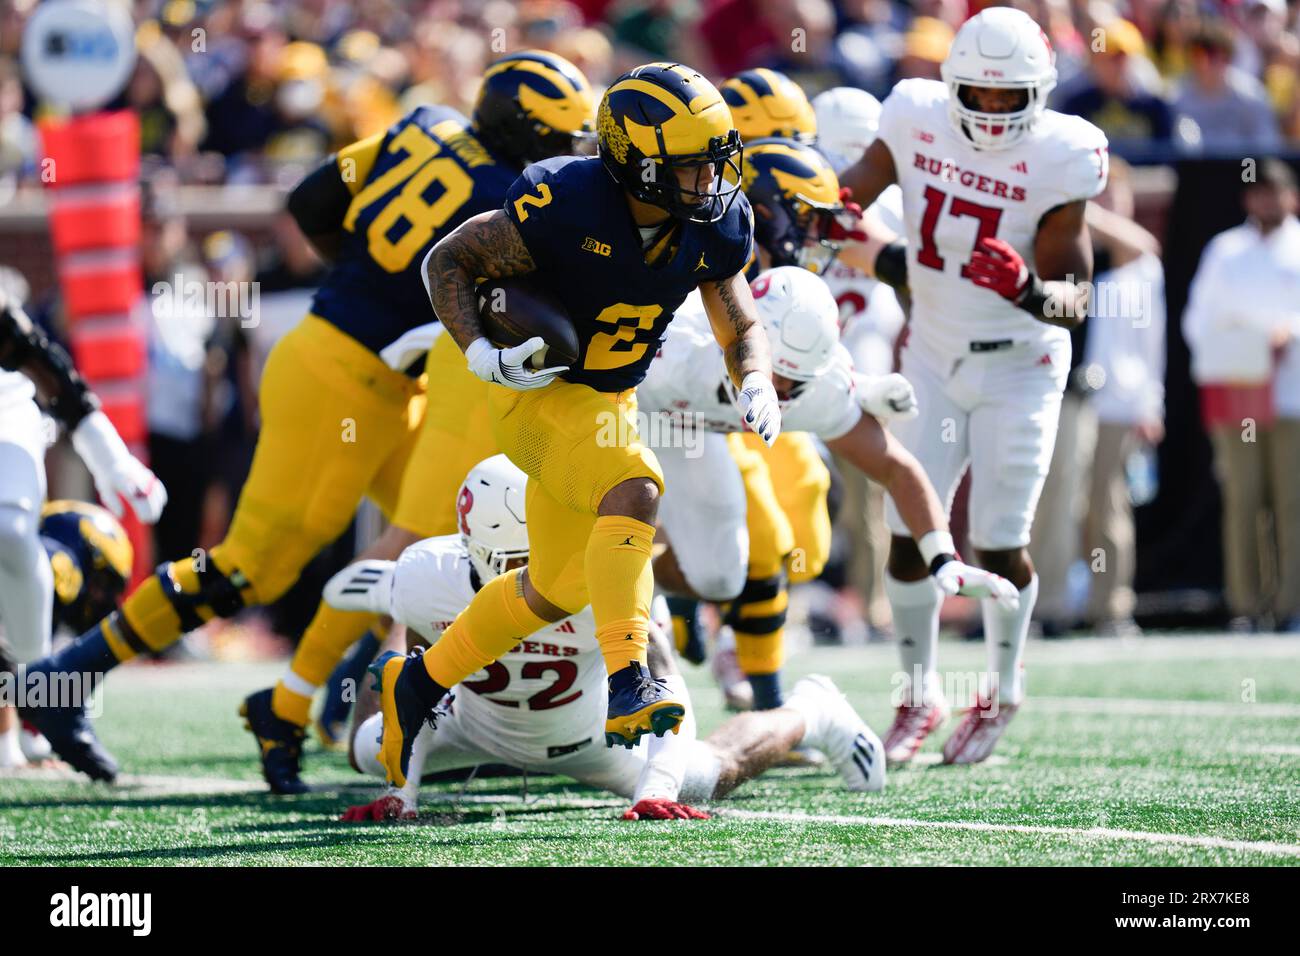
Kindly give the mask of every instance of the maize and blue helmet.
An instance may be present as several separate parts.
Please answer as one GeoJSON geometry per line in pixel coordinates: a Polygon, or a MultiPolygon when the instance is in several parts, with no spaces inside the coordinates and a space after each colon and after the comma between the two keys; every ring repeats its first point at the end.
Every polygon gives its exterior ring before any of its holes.
{"type": "Polygon", "coordinates": [[[54,578],[54,622],[78,634],[87,630],[115,608],[131,577],[134,555],[133,548],[125,530],[113,515],[100,506],[80,501],[56,500],[47,503],[42,510],[39,535],[49,557],[54,578]]]}
{"type": "Polygon", "coordinates": [[[575,153],[594,140],[594,94],[588,81],[579,69],[563,57],[544,51],[528,50],[502,58],[489,66],[485,73],[472,116],[476,136],[497,155],[522,166],[551,157],[575,153]]]}

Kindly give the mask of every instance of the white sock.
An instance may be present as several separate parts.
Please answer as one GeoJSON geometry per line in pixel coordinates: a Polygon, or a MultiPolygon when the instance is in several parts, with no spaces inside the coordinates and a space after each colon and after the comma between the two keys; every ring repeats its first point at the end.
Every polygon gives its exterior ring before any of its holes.
{"type": "Polygon", "coordinates": [[[796,684],[796,691],[788,696],[781,708],[796,711],[804,721],[804,734],[797,746],[815,749],[821,749],[825,739],[829,717],[828,710],[824,705],[824,699],[820,694],[812,693],[802,694],[798,692],[796,684]]]}
{"type": "Polygon", "coordinates": [[[16,721],[8,730],[0,733],[0,769],[20,767],[25,765],[27,761],[22,751],[19,736],[19,725],[16,721]]]}
{"type": "Polygon", "coordinates": [[[919,704],[924,700],[933,700],[940,687],[936,665],[940,607],[942,602],[942,593],[931,576],[915,582],[900,582],[887,572],[884,576],[884,586],[893,614],[893,621],[902,668],[910,691],[909,699],[912,704],[919,704]]]}
{"type": "Polygon", "coordinates": [[[1019,608],[1014,611],[1003,610],[994,600],[983,600],[982,605],[989,673],[996,675],[997,683],[992,690],[996,691],[998,700],[1003,703],[1018,704],[1024,697],[1022,665],[1023,654],[1031,617],[1038,593],[1039,580],[1036,573],[1021,591],[1019,608]]]}
{"type": "Polygon", "coordinates": [[[677,801],[685,778],[689,748],[696,737],[697,729],[693,710],[684,678],[677,673],[663,677],[667,689],[687,706],[680,731],[676,734],[669,732],[660,737],[648,736],[647,761],[640,775],[633,797],[634,804],[643,799],[661,798],[677,801]]]}

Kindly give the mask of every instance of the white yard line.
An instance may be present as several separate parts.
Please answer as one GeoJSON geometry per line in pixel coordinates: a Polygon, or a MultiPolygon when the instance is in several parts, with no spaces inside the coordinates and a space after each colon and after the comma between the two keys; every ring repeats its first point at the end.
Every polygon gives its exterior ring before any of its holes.
{"type": "Polygon", "coordinates": [[[1258,842],[1226,839],[1222,837],[1135,831],[1100,827],[1082,828],[961,821],[939,821],[878,817],[808,814],[774,811],[752,811],[722,807],[715,810],[718,816],[790,823],[810,823],[881,828],[926,829],[939,829],[981,832],[995,832],[1095,839],[1129,840],[1157,844],[1194,846],[1203,848],[1231,850],[1300,858],[1300,845],[1263,841],[1258,842]]]}

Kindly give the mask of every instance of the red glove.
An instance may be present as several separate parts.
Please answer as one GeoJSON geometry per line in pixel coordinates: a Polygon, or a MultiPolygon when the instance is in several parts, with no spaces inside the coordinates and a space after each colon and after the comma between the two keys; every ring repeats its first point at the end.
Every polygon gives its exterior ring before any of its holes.
{"type": "Polygon", "coordinates": [[[711,819],[709,814],[689,806],[663,798],[642,799],[623,814],[623,819],[631,821],[642,820],[670,820],[677,819],[686,820],[690,819],[703,820],[711,819]]]}
{"type": "Polygon", "coordinates": [[[863,210],[859,204],[852,201],[852,189],[846,186],[841,188],[839,195],[843,210],[830,220],[825,238],[834,241],[843,241],[848,240],[866,242],[867,236],[861,225],[863,210]]]}
{"type": "Polygon", "coordinates": [[[361,822],[416,819],[418,814],[414,809],[409,809],[399,795],[387,794],[368,804],[350,807],[341,815],[340,820],[346,822],[361,822]]]}
{"type": "Polygon", "coordinates": [[[976,285],[993,291],[1011,302],[1018,302],[1023,296],[1030,283],[1030,273],[1022,256],[1010,245],[1004,241],[993,237],[985,237],[976,244],[976,248],[964,270],[964,274],[976,285]]]}

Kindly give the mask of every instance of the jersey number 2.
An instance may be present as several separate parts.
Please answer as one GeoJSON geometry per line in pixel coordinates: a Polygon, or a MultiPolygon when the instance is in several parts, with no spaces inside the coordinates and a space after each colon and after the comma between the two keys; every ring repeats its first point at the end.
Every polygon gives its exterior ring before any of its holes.
{"type": "MultiPolygon", "coordinates": [[[[578,669],[574,661],[562,660],[552,661],[529,661],[522,666],[520,677],[527,679],[540,679],[550,672],[555,674],[556,678],[552,684],[532,695],[526,702],[528,709],[535,711],[552,709],[572,702],[582,695],[581,690],[566,697],[560,697],[572,686],[578,675],[578,669]]],[[[503,691],[510,683],[510,674],[508,668],[498,662],[493,662],[485,668],[487,675],[483,680],[461,682],[462,686],[484,696],[503,691]]],[[[517,701],[498,700],[488,697],[490,701],[501,706],[514,707],[520,706],[517,701]]]]}
{"type": "MultiPolygon", "coordinates": [[[[924,193],[925,206],[920,229],[921,245],[916,257],[919,264],[941,271],[945,268],[945,261],[938,251],[934,237],[934,233],[945,202],[950,196],[933,186],[926,186],[924,193]]],[[[976,247],[981,240],[995,237],[1003,210],[998,207],[984,206],[960,197],[953,197],[949,206],[949,214],[955,217],[972,217],[978,220],[978,228],[972,248],[976,247]]],[[[969,263],[964,263],[960,272],[962,278],[969,278],[969,263]]]]}

